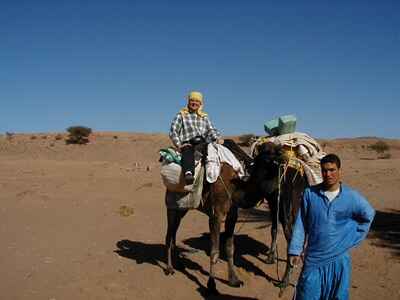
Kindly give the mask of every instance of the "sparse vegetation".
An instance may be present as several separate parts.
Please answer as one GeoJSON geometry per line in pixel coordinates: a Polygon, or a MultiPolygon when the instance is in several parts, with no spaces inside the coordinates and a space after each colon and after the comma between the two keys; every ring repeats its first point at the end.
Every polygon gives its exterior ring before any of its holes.
{"type": "Polygon", "coordinates": [[[12,139],[14,135],[14,133],[8,132],[6,132],[6,139],[8,140],[12,140],[12,139]]]}
{"type": "Polygon", "coordinates": [[[378,153],[378,158],[385,159],[387,159],[391,157],[390,153],[384,153],[390,150],[390,146],[385,142],[381,140],[380,140],[375,143],[371,145],[368,146],[369,149],[376,151],[377,155],[378,153]]]}
{"type": "Polygon", "coordinates": [[[386,153],[382,154],[379,158],[384,159],[390,159],[392,157],[390,153],[386,153]]]}
{"type": "Polygon", "coordinates": [[[123,206],[120,206],[119,213],[121,216],[126,217],[130,216],[134,214],[134,209],[131,207],[125,205],[121,205],[123,206]]]}
{"type": "Polygon", "coordinates": [[[64,137],[60,134],[58,134],[55,136],[55,140],[62,140],[63,138],[64,137]]]}
{"type": "Polygon", "coordinates": [[[33,135],[29,138],[32,140],[38,139],[37,138],[37,136],[33,135]]]}
{"type": "Polygon", "coordinates": [[[81,126],[73,126],[66,129],[69,134],[68,137],[66,141],[67,144],[87,144],[89,141],[89,136],[92,132],[92,129],[87,127],[81,126]]]}

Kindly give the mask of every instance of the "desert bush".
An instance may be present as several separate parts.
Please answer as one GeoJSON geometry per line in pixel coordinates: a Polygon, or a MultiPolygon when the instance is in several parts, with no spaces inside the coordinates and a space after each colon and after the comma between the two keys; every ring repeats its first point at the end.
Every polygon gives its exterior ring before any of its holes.
{"type": "Polygon", "coordinates": [[[385,153],[381,155],[378,157],[381,159],[390,159],[392,157],[390,153],[385,153]]]}
{"type": "Polygon", "coordinates": [[[381,154],[389,150],[390,149],[389,145],[385,142],[381,140],[380,140],[373,144],[368,146],[370,149],[375,151],[379,154],[381,154]]]}
{"type": "Polygon", "coordinates": [[[120,206],[119,213],[121,216],[126,217],[130,216],[134,214],[134,209],[131,207],[125,205],[121,205],[123,206],[120,206]]]}
{"type": "Polygon", "coordinates": [[[66,141],[67,144],[87,144],[89,141],[88,136],[92,133],[92,129],[84,126],[72,126],[66,129],[69,134],[68,137],[66,141]]]}
{"type": "Polygon", "coordinates": [[[249,146],[256,140],[256,136],[253,134],[244,134],[238,137],[238,138],[241,145],[245,146],[249,146]]]}
{"type": "Polygon", "coordinates": [[[7,140],[11,140],[14,136],[16,134],[9,132],[4,133],[6,134],[6,138],[7,140]]]}
{"type": "Polygon", "coordinates": [[[391,158],[391,154],[389,153],[384,153],[390,150],[390,146],[385,142],[381,140],[380,140],[375,143],[371,145],[368,146],[369,149],[376,151],[376,152],[378,155],[378,159],[387,159],[391,158]]]}
{"type": "Polygon", "coordinates": [[[118,139],[118,137],[119,136],[115,135],[114,134],[113,139],[118,139]]]}
{"type": "Polygon", "coordinates": [[[29,138],[32,140],[38,139],[37,138],[37,136],[33,135],[29,138]]]}
{"type": "Polygon", "coordinates": [[[64,137],[60,134],[58,134],[55,136],[55,140],[62,140],[63,138],[64,137]]]}

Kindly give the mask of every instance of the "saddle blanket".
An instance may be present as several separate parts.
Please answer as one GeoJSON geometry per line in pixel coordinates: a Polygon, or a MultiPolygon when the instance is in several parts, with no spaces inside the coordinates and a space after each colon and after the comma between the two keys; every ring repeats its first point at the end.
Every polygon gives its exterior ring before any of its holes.
{"type": "Polygon", "coordinates": [[[245,175],[244,169],[238,160],[229,149],[222,145],[210,143],[207,150],[208,152],[206,167],[206,179],[208,183],[213,183],[217,180],[220,173],[221,163],[226,163],[230,165],[237,173],[240,179],[245,175]]]}

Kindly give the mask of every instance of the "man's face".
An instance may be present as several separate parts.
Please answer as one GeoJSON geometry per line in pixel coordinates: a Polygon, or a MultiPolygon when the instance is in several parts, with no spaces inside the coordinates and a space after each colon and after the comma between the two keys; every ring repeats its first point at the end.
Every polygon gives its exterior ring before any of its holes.
{"type": "Polygon", "coordinates": [[[340,170],[335,163],[333,163],[327,162],[329,163],[322,164],[321,167],[322,174],[324,185],[329,188],[338,185],[340,181],[340,170]]]}
{"type": "Polygon", "coordinates": [[[188,107],[190,111],[194,111],[194,112],[198,110],[200,107],[201,106],[201,102],[197,100],[191,99],[190,98],[188,105],[188,107]]]}

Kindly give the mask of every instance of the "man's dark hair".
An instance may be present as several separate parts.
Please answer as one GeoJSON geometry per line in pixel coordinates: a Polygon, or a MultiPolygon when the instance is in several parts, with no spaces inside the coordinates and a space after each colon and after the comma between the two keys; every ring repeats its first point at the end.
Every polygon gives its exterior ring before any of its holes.
{"type": "Polygon", "coordinates": [[[341,162],[339,157],[335,154],[329,154],[325,156],[321,159],[321,165],[328,163],[332,163],[336,164],[336,165],[339,170],[341,166],[341,162]]]}

